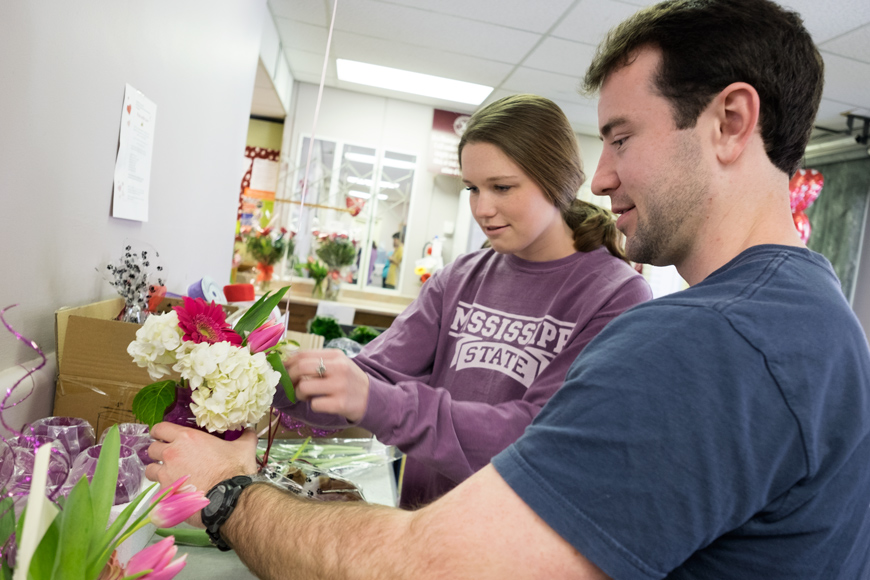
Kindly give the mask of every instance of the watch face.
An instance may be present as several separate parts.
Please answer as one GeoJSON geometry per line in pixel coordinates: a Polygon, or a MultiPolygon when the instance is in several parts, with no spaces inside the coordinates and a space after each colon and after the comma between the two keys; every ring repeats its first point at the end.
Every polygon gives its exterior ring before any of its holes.
{"type": "Polygon", "coordinates": [[[209,505],[205,506],[202,511],[203,515],[207,517],[211,517],[219,510],[223,503],[226,490],[225,485],[219,485],[209,494],[208,498],[210,501],[209,505]]]}

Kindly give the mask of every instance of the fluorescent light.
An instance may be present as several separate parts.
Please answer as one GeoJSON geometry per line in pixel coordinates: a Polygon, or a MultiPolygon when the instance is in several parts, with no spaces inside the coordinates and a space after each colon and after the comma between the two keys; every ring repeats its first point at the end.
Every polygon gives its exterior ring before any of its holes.
{"type": "Polygon", "coordinates": [[[339,80],[365,85],[474,105],[478,105],[493,91],[492,87],[387,67],[343,59],[336,59],[339,80]]]}
{"type": "MultiPolygon", "coordinates": [[[[354,190],[350,190],[348,193],[349,196],[358,198],[363,199],[370,199],[371,195],[370,193],[354,190]]],[[[384,194],[378,194],[378,200],[384,200],[388,199],[388,196],[384,194]]]]}
{"type": "MultiPolygon", "coordinates": [[[[351,175],[346,177],[346,181],[353,184],[357,185],[361,185],[370,187],[373,185],[373,181],[370,179],[362,178],[351,175]]],[[[398,183],[381,181],[379,184],[379,189],[398,189],[401,185],[398,183]]]]}
{"type": "MultiPolygon", "coordinates": [[[[385,166],[404,169],[416,169],[416,163],[414,162],[393,159],[384,157],[381,163],[385,166]]],[[[376,160],[375,156],[358,153],[346,152],[344,156],[347,160],[374,165],[376,160]]]]}

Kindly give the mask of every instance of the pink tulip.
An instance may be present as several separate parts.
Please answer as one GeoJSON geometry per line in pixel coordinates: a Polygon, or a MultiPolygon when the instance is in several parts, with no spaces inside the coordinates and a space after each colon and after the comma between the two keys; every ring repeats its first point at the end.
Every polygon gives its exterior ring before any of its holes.
{"type": "Polygon", "coordinates": [[[284,334],[284,328],[283,324],[273,324],[268,326],[263,326],[251,332],[247,339],[247,343],[252,353],[256,353],[261,352],[276,345],[282,338],[284,334]]]}
{"type": "Polygon", "coordinates": [[[133,556],[128,563],[124,572],[128,576],[147,571],[149,572],[138,579],[140,580],[169,580],[175,577],[185,566],[186,554],[175,561],[171,561],[178,549],[174,544],[174,537],[170,536],[145,548],[133,556]]]}
{"type": "Polygon", "coordinates": [[[202,492],[190,485],[182,485],[190,476],[185,476],[176,481],[153,500],[157,504],[153,507],[150,517],[151,522],[158,527],[172,527],[182,522],[209,504],[209,501],[202,492]]]}

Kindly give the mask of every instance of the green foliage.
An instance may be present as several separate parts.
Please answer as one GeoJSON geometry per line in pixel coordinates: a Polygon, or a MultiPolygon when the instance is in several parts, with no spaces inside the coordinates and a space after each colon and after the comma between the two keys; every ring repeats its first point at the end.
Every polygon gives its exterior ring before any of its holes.
{"type": "Polygon", "coordinates": [[[346,336],[334,317],[316,316],[309,322],[309,333],[320,335],[324,337],[324,342],[328,342],[335,338],[340,338],[346,336]]]}
{"type": "Polygon", "coordinates": [[[165,380],[145,386],[135,395],[132,405],[132,411],[138,420],[152,427],[157,423],[162,421],[166,411],[171,404],[175,402],[176,398],[175,392],[176,384],[175,380],[165,380]]]}
{"type": "Polygon", "coordinates": [[[279,352],[275,351],[267,355],[267,360],[275,371],[276,371],[281,375],[279,380],[289,401],[295,403],[296,401],[295,392],[292,381],[289,376],[283,363],[281,355],[279,352]]]}
{"type": "MultiPolygon", "coordinates": [[[[27,576],[28,580],[90,580],[99,576],[117,545],[127,537],[119,534],[145,495],[138,496],[107,529],[108,520],[115,495],[119,467],[120,439],[117,424],[107,432],[92,481],[83,476],[77,483],[41,539],[33,555],[27,576]]],[[[8,522],[0,519],[0,535],[7,532],[8,522]]],[[[24,516],[17,523],[16,534],[21,538],[24,516]]],[[[7,566],[4,570],[4,580],[6,576],[7,566]]],[[[146,518],[147,512],[140,519],[146,518]]]]}
{"type": "Polygon", "coordinates": [[[348,337],[361,345],[368,344],[381,333],[365,325],[361,325],[354,328],[351,332],[348,337]]]}
{"type": "Polygon", "coordinates": [[[272,311],[277,305],[291,286],[286,286],[271,294],[271,291],[265,294],[250,307],[236,324],[233,330],[241,336],[246,336],[246,334],[260,327],[268,318],[272,311]]]}
{"type": "Polygon", "coordinates": [[[273,265],[281,260],[285,254],[285,250],[288,256],[293,254],[295,246],[293,238],[281,232],[276,236],[268,229],[263,231],[254,233],[248,236],[245,240],[245,247],[255,261],[269,265],[273,265]]]}
{"type": "Polygon", "coordinates": [[[177,528],[158,528],[155,533],[162,537],[174,536],[176,545],[185,545],[203,547],[213,547],[205,531],[200,529],[194,529],[175,527],[177,528]]]}
{"type": "Polygon", "coordinates": [[[316,254],[330,269],[338,269],[353,264],[356,256],[356,249],[353,243],[349,239],[337,238],[333,239],[328,237],[320,241],[316,254]]]}
{"type": "MultiPolygon", "coordinates": [[[[0,546],[4,546],[6,543],[15,532],[15,520],[13,506],[13,501],[11,497],[5,497],[6,490],[2,489],[4,498],[0,502],[0,532],[0,546]]],[[[11,570],[5,558],[0,558],[0,577],[4,580],[11,579],[11,570]]]]}

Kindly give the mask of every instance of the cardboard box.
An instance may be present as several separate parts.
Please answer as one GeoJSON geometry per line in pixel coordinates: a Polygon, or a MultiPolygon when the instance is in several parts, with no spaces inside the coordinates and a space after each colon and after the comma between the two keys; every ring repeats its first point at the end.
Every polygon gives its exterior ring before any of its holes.
{"type": "MultiPolygon", "coordinates": [[[[142,387],[153,382],[146,369],[138,367],[126,351],[140,325],[114,320],[125,304],[120,297],[75,308],[65,308],[56,312],[57,350],[59,374],[55,397],[53,415],[81,417],[90,422],[99,437],[105,429],[116,423],[137,421],[131,411],[133,398],[142,387]]],[[[164,310],[179,302],[165,299],[161,305],[164,310]]]]}
{"type": "MultiPolygon", "coordinates": [[[[155,382],[144,368],[138,367],[126,351],[140,325],[114,320],[124,306],[123,299],[116,298],[74,308],[64,308],[56,312],[57,352],[59,373],[52,415],[80,417],[87,420],[94,428],[98,438],[104,430],[116,423],[137,422],[131,410],[133,398],[142,387],[155,382]]],[[[321,348],[323,339],[319,336],[288,332],[288,337],[298,341],[302,348],[321,348]]],[[[368,432],[358,429],[348,429],[335,437],[365,437],[368,432]]],[[[157,310],[164,312],[182,301],[165,298],[157,310]]],[[[298,438],[300,434],[280,428],[277,438],[298,438]]],[[[262,430],[268,423],[265,417],[257,429],[262,430]]],[[[176,373],[164,379],[180,379],[176,373]]],[[[228,311],[236,310],[234,306],[227,306],[228,311]]]]}

